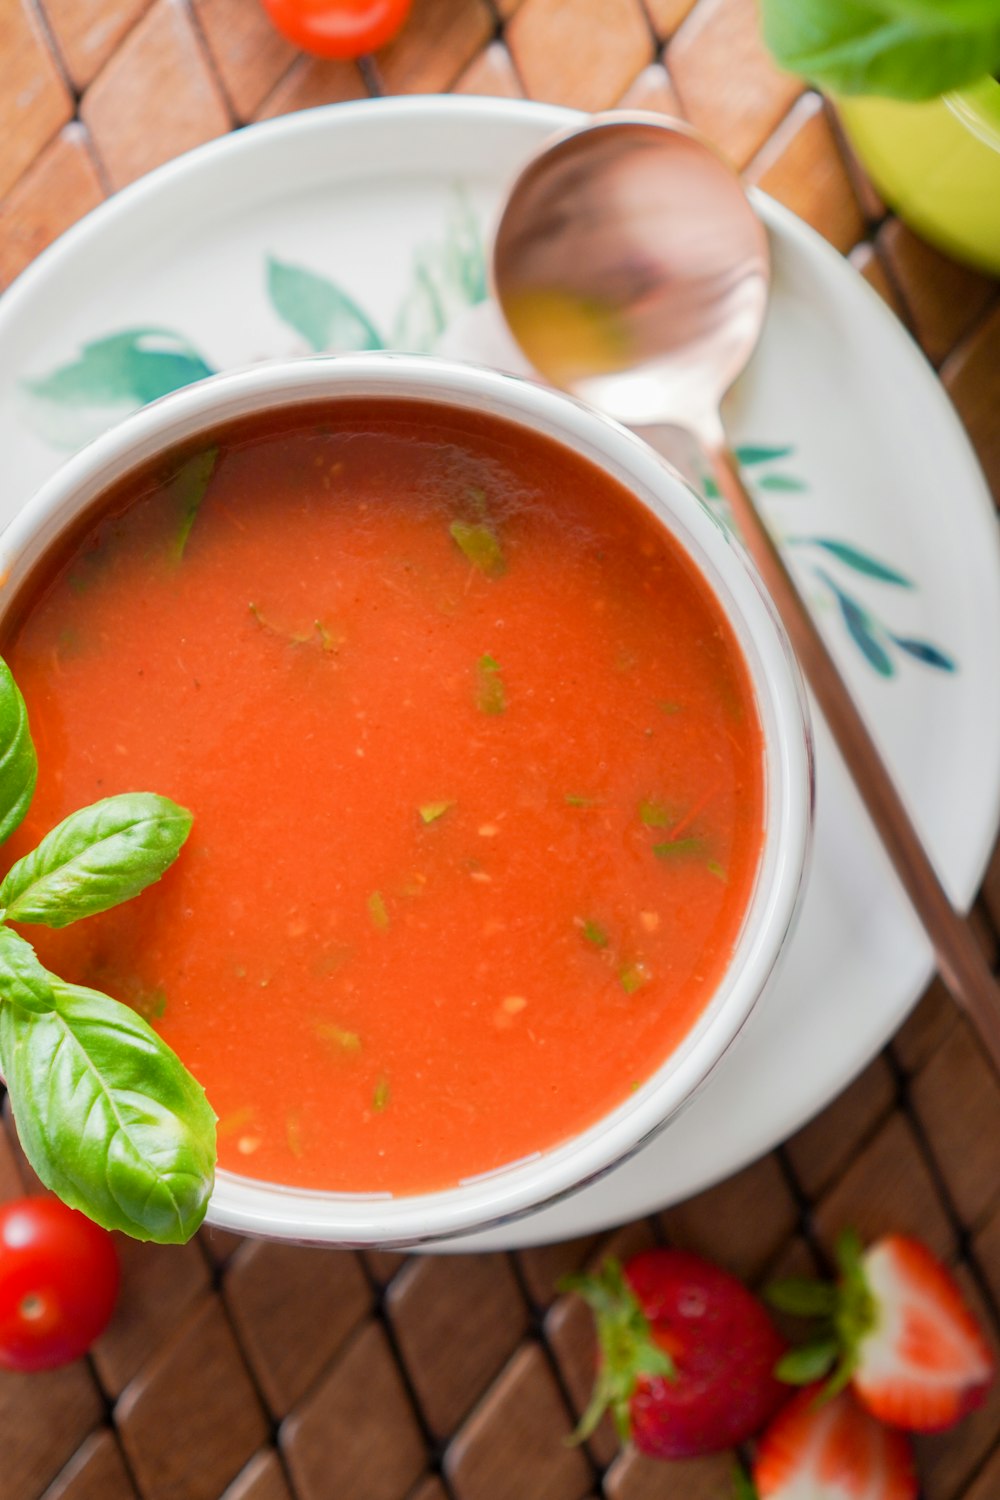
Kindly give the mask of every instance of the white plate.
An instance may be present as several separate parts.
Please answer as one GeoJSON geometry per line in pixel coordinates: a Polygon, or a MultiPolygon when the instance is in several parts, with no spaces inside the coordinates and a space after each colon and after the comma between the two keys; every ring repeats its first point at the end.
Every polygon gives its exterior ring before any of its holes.
{"type": "MultiPolygon", "coordinates": [[[[540,141],[575,117],[552,107],[485,100],[418,98],[335,106],[243,130],[172,163],[109,201],[41,257],[0,302],[0,451],[4,453],[3,524],[72,448],[154,395],[207,371],[317,349],[386,345],[422,350],[472,337],[485,322],[482,243],[506,182],[540,141]]],[[[1000,560],[993,506],[963,431],[931,370],[880,300],[820,238],[768,199],[757,200],[772,237],[775,271],[772,306],[758,355],[728,403],[729,432],[745,450],[746,467],[956,901],[971,901],[992,846],[1000,807],[1000,560]]],[[[684,1114],[628,1164],[556,1206],[448,1248],[507,1248],[591,1232],[686,1197],[735,1170],[791,1133],[846,1085],[889,1038],[923,989],[932,969],[929,947],[898,888],[824,728],[819,725],[815,853],[809,889],[783,969],[736,1046],[684,1114]]]]}

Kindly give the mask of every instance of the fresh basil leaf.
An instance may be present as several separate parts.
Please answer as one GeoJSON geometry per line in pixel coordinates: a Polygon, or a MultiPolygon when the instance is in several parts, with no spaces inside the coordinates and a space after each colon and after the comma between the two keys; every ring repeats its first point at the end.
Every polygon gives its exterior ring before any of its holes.
{"type": "Polygon", "coordinates": [[[149,793],[127,793],[107,798],[69,816],[43,839],[38,847],[14,865],[0,885],[0,904],[9,920],[59,928],[129,900],[158,879],[174,861],[190,830],[192,817],[188,811],[165,798],[149,793]]]}
{"type": "Polygon", "coordinates": [[[501,674],[500,664],[487,652],[476,663],[476,700],[479,710],[485,714],[496,715],[504,712],[507,705],[505,688],[501,674]]]}
{"type": "Polygon", "coordinates": [[[845,94],[871,94],[910,99],[930,98],[996,72],[1000,66],[1000,20],[994,0],[762,0],[761,9],[765,41],[779,65],[828,89],[845,94]]]}
{"type": "Polygon", "coordinates": [[[43,967],[31,945],[6,926],[0,923],[0,1001],[15,1004],[28,1011],[43,1012],[53,1009],[56,1002],[52,989],[52,977],[43,967]]]}
{"type": "Polygon", "coordinates": [[[172,544],[171,553],[174,563],[181,562],[192,529],[216,469],[219,457],[219,447],[213,445],[186,458],[165,486],[165,503],[179,513],[178,530],[172,544]]]}
{"type": "Polygon", "coordinates": [[[0,658],[0,843],[4,842],[20,824],[28,809],[33,795],[37,778],[37,759],[29,727],[26,706],[8,665],[0,658]]]}
{"type": "Polygon", "coordinates": [[[50,977],[57,1008],[46,1013],[29,1012],[14,1004],[0,1004],[0,1047],[17,1130],[29,1161],[46,1187],[105,1227],[159,1243],[182,1243],[190,1239],[203,1220],[213,1183],[215,1156],[215,1116],[200,1086],[156,1033],[128,1007],[97,992],[50,977]]]}
{"type": "Polygon", "coordinates": [[[489,525],[482,523],[471,523],[461,520],[454,520],[449,527],[450,535],[468,561],[488,577],[494,579],[499,578],[506,570],[506,562],[498,539],[489,525]]]}

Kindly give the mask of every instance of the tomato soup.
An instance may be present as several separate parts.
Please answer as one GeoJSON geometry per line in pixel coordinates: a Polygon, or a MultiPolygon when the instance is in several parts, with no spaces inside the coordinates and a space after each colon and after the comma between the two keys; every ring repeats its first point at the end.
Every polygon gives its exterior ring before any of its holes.
{"type": "Polygon", "coordinates": [[[763,741],[748,673],[733,634],[701,575],[661,525],[615,481],[563,447],[500,420],[427,404],[381,400],[310,405],[238,422],[132,476],[104,497],[44,576],[35,576],[9,615],[2,647],[25,694],[41,766],[31,813],[6,852],[13,859],[70,811],[116,791],[155,790],[193,810],[193,834],[162,882],[129,905],[55,933],[33,928],[43,959],[68,978],[103,990],[143,1012],[202,1082],[219,1117],[220,1165],[251,1177],[309,1188],[410,1193],[443,1188],[553,1146],[595,1123],[656,1070],[696,1022],[728,964],[748,906],[763,842],[763,741]]]}

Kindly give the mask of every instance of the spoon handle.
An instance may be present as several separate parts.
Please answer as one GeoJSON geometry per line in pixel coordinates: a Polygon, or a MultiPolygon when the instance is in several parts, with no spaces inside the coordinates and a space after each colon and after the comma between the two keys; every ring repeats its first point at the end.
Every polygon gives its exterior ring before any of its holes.
{"type": "Polygon", "coordinates": [[[996,1070],[1000,1073],[1000,988],[966,920],[956,911],[943,887],[884,762],[784,562],[740,476],[736,460],[725,445],[711,445],[707,451],[714,477],[782,620],[803,671],[906,892],[933,945],[940,974],[952,996],[970,1017],[996,1070]]]}

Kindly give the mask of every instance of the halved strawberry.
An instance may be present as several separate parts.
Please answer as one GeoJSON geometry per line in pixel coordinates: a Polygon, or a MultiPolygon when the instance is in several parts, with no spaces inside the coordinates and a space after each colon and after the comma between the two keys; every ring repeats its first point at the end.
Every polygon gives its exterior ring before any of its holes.
{"type": "Polygon", "coordinates": [[[871,1330],[859,1341],[852,1382],[859,1397],[880,1420],[912,1430],[931,1431],[946,1429],[983,1402],[994,1375],[994,1358],[950,1273],[920,1241],[892,1235],[877,1242],[863,1258],[864,1275],[876,1310],[871,1330]]]}
{"type": "Polygon", "coordinates": [[[907,1430],[927,1432],[946,1429],[983,1402],[996,1370],[993,1356],[951,1273],[919,1241],[899,1235],[884,1236],[865,1252],[854,1234],[841,1235],[837,1248],[840,1276],[836,1288],[812,1281],[789,1281],[768,1289],[768,1300],[787,1311],[823,1318],[817,1338],[785,1358],[778,1367],[778,1376],[793,1383],[815,1380],[833,1370],[827,1389],[835,1392],[849,1382],[868,1410],[883,1421],[907,1430]]]}
{"type": "Polygon", "coordinates": [[[832,1399],[825,1398],[821,1387],[813,1386],[797,1394],[775,1417],[760,1441],[752,1471],[760,1500],[916,1500],[918,1486],[908,1442],[904,1435],[881,1426],[857,1401],[850,1391],[844,1391],[832,1399]]]}
{"type": "Polygon", "coordinates": [[[621,1437],[652,1457],[671,1459],[722,1451],[747,1439],[761,1428],[785,1397],[772,1371],[785,1346],[763,1305],[733,1276],[696,1255],[677,1250],[656,1249],[635,1255],[623,1268],[610,1258],[597,1276],[568,1278],[562,1285],[583,1295],[595,1313],[602,1356],[594,1395],[575,1435],[583,1439],[593,1430],[605,1409],[610,1409],[621,1437]]]}

